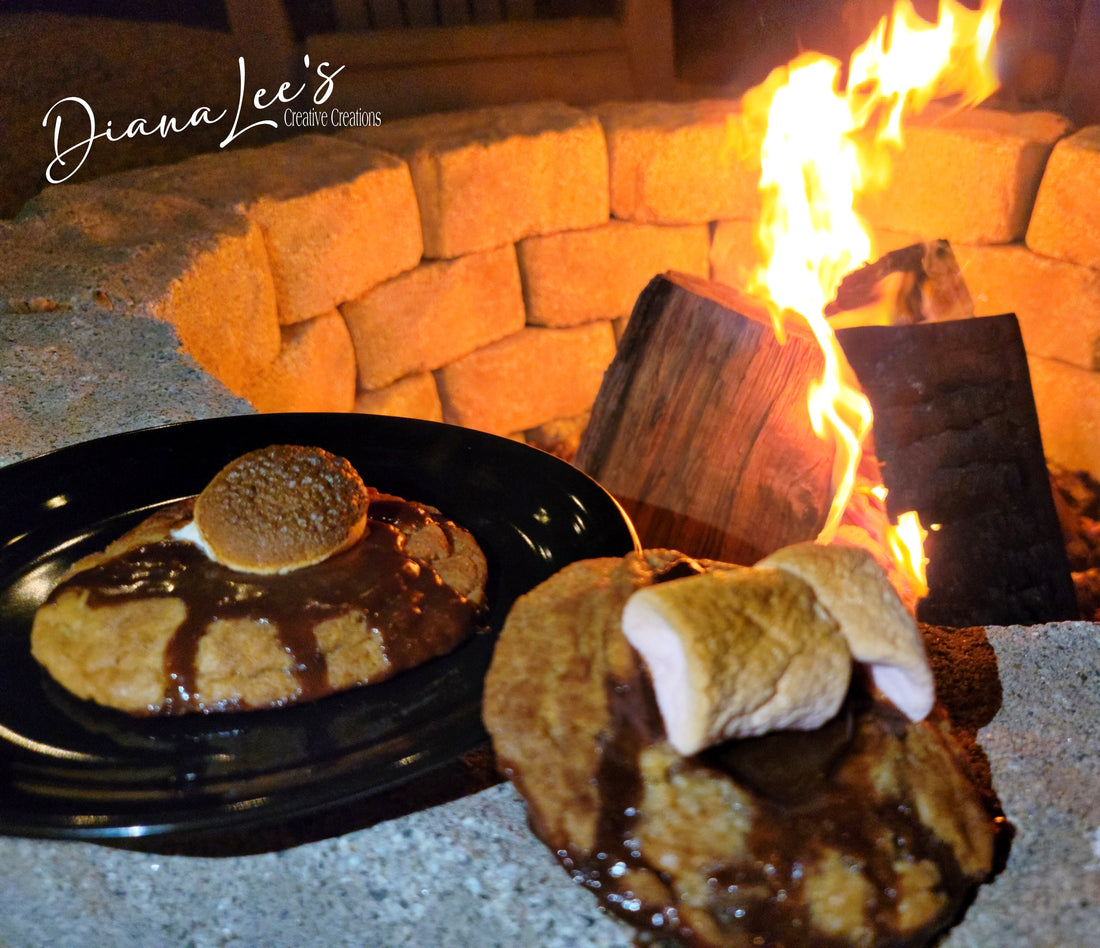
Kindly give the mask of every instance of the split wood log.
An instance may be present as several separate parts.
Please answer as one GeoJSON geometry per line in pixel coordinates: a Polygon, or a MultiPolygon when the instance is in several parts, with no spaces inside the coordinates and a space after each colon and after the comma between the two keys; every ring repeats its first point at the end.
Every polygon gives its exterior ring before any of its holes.
{"type": "Polygon", "coordinates": [[[948,241],[940,239],[911,245],[888,252],[878,259],[849,273],[841,280],[834,298],[823,311],[835,329],[844,326],[909,323],[966,318],[975,316],[973,301],[959,266],[948,241]]]}
{"type": "Polygon", "coordinates": [[[627,510],[645,547],[672,547],[693,556],[749,565],[783,545],[817,537],[830,505],[834,445],[814,435],[806,405],[808,387],[821,376],[822,356],[811,335],[789,326],[786,344],[778,343],[769,317],[757,303],[720,284],[673,271],[654,278],[639,297],[598,394],[574,463],[603,484],[627,510]]]}
{"type": "Polygon", "coordinates": [[[1015,315],[1003,315],[915,325],[840,328],[835,334],[874,411],[873,438],[887,492],[886,504],[891,520],[908,510],[916,510],[924,527],[935,525],[926,539],[929,593],[918,605],[917,617],[928,624],[951,626],[1026,624],[1077,618],[1074,589],[1050,486],[1023,343],[1015,315]]]}

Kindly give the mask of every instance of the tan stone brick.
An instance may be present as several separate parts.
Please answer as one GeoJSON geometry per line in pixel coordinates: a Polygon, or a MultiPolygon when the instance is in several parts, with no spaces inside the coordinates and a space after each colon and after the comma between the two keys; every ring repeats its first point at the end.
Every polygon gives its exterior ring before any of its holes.
{"type": "Polygon", "coordinates": [[[872,230],[872,256],[876,258],[894,250],[907,247],[926,239],[918,234],[876,228],[872,230]]]}
{"type": "Polygon", "coordinates": [[[422,248],[417,204],[408,167],[393,155],[330,136],[304,135],[273,145],[205,154],[171,166],[147,168],[106,177],[98,182],[101,186],[141,189],[160,196],[173,195],[190,197],[209,205],[241,208],[263,231],[277,292],[280,321],[290,323],[320,315],[378,283],[418,264],[422,248]]]}
{"type": "Polygon", "coordinates": [[[372,391],[360,390],[355,397],[355,412],[415,418],[433,421],[443,421],[443,411],[434,377],[431,372],[422,372],[409,375],[384,388],[372,391]]]}
{"type": "Polygon", "coordinates": [[[600,227],[524,239],[516,246],[527,309],[528,324],[555,327],[577,325],[597,319],[612,319],[629,314],[640,292],[654,275],[673,269],[707,277],[709,233],[706,225],[661,226],[614,221],[600,227]]]}
{"type": "Polygon", "coordinates": [[[1051,155],[1041,182],[1026,237],[1028,246],[1036,252],[1100,270],[1100,124],[1083,129],[1057,143],[1051,155]]]}
{"type": "Polygon", "coordinates": [[[748,293],[754,271],[760,264],[760,255],[755,245],[755,223],[748,221],[725,220],[717,222],[712,238],[710,252],[711,277],[716,281],[735,288],[748,293]]]}
{"type": "Polygon", "coordinates": [[[975,303],[976,314],[988,316],[1011,311],[1017,315],[1028,354],[1059,360],[1086,369],[1100,369],[1100,272],[1038,255],[1021,246],[999,247],[972,247],[952,245],[975,303]]]}
{"type": "Polygon", "coordinates": [[[652,223],[694,223],[720,219],[755,219],[759,213],[759,146],[752,147],[736,101],[704,100],[680,103],[611,103],[597,109],[607,139],[611,213],[616,218],[652,223]]]}
{"type": "Polygon", "coordinates": [[[408,161],[420,206],[425,256],[445,259],[500,246],[530,235],[594,226],[608,220],[607,154],[602,130],[594,115],[557,103],[541,102],[431,115],[348,130],[341,137],[395,152],[408,161]]]}
{"type": "Polygon", "coordinates": [[[321,411],[344,412],[351,411],[355,402],[356,372],[354,352],[346,325],[338,311],[334,310],[327,314],[282,327],[282,347],[276,359],[244,385],[242,393],[260,412],[304,412],[321,411]]]}
{"type": "Polygon", "coordinates": [[[601,321],[565,329],[532,327],[480,349],[436,372],[446,422],[507,435],[535,427],[551,420],[579,415],[591,408],[605,371],[615,354],[614,336],[610,321],[601,321]]]}
{"type": "Polygon", "coordinates": [[[144,316],[163,320],[175,326],[183,350],[239,396],[245,383],[277,357],[280,346],[274,287],[259,226],[236,210],[211,208],[185,197],[167,196],[153,202],[141,191],[107,188],[94,184],[51,187],[26,205],[19,218],[0,227],[0,311],[29,313],[54,310],[144,316]]]}
{"type": "Polygon", "coordinates": [[[1044,448],[1047,458],[1066,468],[1087,470],[1095,477],[1100,477],[1100,373],[1086,370],[1050,359],[1030,357],[1029,367],[1044,448]]]}
{"type": "Polygon", "coordinates": [[[373,166],[350,182],[291,200],[260,199],[251,209],[263,228],[280,297],[280,317],[285,323],[308,317],[354,297],[386,279],[417,265],[422,253],[418,211],[407,166],[389,163],[375,152],[373,166]]]}
{"type": "Polygon", "coordinates": [[[236,394],[241,394],[254,366],[264,367],[276,356],[281,345],[277,319],[270,319],[274,310],[271,287],[266,273],[255,264],[261,253],[262,237],[254,226],[249,229],[247,241],[226,241],[213,250],[197,254],[192,264],[172,282],[165,297],[151,302],[152,313],[176,326],[184,349],[236,394]]]}
{"type": "Polygon", "coordinates": [[[526,443],[571,462],[574,460],[581,439],[589,421],[591,413],[586,412],[578,416],[552,420],[536,427],[525,430],[523,436],[526,443]]]}
{"type": "Polygon", "coordinates": [[[892,173],[886,189],[869,193],[859,200],[856,207],[874,226],[920,234],[925,239],[944,238],[956,243],[983,244],[1006,244],[1023,238],[1046,161],[1056,141],[1070,129],[1069,121],[1052,113],[1011,114],[987,109],[974,109],[952,116],[932,109],[905,127],[903,149],[892,153],[892,173]]]}
{"type": "Polygon", "coordinates": [[[525,322],[521,285],[514,247],[509,246],[448,261],[430,262],[380,285],[342,307],[356,352],[360,388],[377,390],[410,373],[433,370],[480,347],[517,331],[525,322]]]}

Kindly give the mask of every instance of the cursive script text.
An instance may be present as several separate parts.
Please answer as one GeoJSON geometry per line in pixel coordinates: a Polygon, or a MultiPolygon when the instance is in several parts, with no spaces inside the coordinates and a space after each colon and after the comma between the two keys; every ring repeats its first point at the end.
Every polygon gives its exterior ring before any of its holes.
{"type": "MultiPolygon", "coordinates": [[[[219,111],[204,105],[197,107],[185,119],[165,114],[153,121],[138,117],[129,122],[123,130],[117,130],[110,119],[100,130],[93,107],[81,96],[68,96],[52,104],[41,124],[47,129],[53,120],[53,157],[46,169],[46,180],[52,184],[62,183],[77,173],[87,160],[95,143],[100,140],[114,142],[141,137],[158,136],[162,138],[193,128],[218,124],[231,114],[227,107],[219,111]]],[[[277,119],[261,117],[244,125],[245,103],[250,100],[253,111],[260,114],[274,106],[292,103],[306,92],[308,85],[304,81],[295,89],[292,82],[284,82],[273,92],[260,87],[248,98],[245,58],[238,57],[239,88],[236,106],[228,132],[219,144],[222,149],[250,130],[261,127],[278,128],[277,119]]],[[[315,74],[319,81],[311,98],[315,105],[323,104],[333,93],[335,76],[346,67],[333,68],[327,61],[316,65],[315,74]]],[[[308,54],[303,58],[306,70],[311,66],[308,54]]]]}

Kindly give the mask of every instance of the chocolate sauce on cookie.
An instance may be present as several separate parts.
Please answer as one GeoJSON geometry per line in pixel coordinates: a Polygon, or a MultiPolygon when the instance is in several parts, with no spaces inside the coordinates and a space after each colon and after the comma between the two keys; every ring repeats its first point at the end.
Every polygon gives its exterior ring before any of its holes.
{"type": "MultiPolygon", "coordinates": [[[[884,835],[898,842],[906,863],[926,860],[937,867],[945,899],[942,912],[916,930],[873,943],[912,947],[927,945],[964,898],[973,881],[965,878],[949,845],[935,837],[909,806],[899,802],[874,804],[869,779],[873,765],[858,765],[842,775],[849,758],[879,759],[900,741],[904,752],[906,721],[895,709],[872,700],[859,676],[838,716],[811,732],[777,732],[758,738],[732,740],[675,765],[685,773],[709,771],[715,780],[730,779],[750,795],[754,814],[745,841],[750,856],[710,867],[711,915],[737,945],[739,936],[786,948],[841,948],[851,943],[846,937],[829,937],[811,926],[809,896],[802,881],[826,847],[836,847],[863,870],[879,903],[872,908],[880,935],[891,930],[899,886],[897,866],[878,843],[884,835]]],[[[634,924],[686,945],[712,945],[686,925],[677,909],[678,897],[670,887],[665,900],[652,898],[671,881],[659,865],[649,860],[641,830],[644,784],[639,761],[643,749],[662,739],[659,715],[644,672],[628,681],[607,681],[611,724],[603,742],[597,782],[601,792],[595,842],[591,854],[558,853],[574,878],[592,888],[607,908],[634,924]],[[647,898],[616,880],[630,881],[627,870],[648,875],[647,898]]]]}
{"type": "Polygon", "coordinates": [[[445,584],[430,566],[405,554],[405,531],[427,525],[432,520],[424,505],[389,498],[371,503],[367,532],[361,541],[319,563],[280,576],[237,572],[210,559],[194,544],[170,538],[141,545],[71,577],[51,593],[53,599],[68,591],[86,590],[88,606],[95,608],[146,599],[171,598],[183,601],[187,615],[169,640],[163,660],[167,684],[162,712],[167,714],[242,707],[239,703],[210,706],[196,690],[198,646],[214,621],[238,619],[270,624],[289,659],[299,690],[293,701],[309,701],[332,692],[325,659],[315,632],[320,623],[347,613],[362,612],[371,628],[379,630],[385,655],[393,671],[407,668],[455,647],[475,630],[480,612],[477,607],[445,584]]]}
{"type": "Polygon", "coordinates": [[[932,944],[989,874],[992,816],[967,776],[965,762],[938,710],[925,720],[912,722],[877,693],[864,666],[853,666],[850,688],[838,714],[814,731],[782,731],[727,742],[694,755],[680,755],[667,739],[647,666],[621,632],[622,607],[639,588],[717,568],[671,551],[642,551],[613,564],[602,560],[555,578],[515,607],[502,633],[486,688],[486,718],[501,764],[528,803],[529,824],[575,881],[592,892],[605,908],[642,931],[638,944],[723,948],[843,948],[920,948],[932,944]]]}

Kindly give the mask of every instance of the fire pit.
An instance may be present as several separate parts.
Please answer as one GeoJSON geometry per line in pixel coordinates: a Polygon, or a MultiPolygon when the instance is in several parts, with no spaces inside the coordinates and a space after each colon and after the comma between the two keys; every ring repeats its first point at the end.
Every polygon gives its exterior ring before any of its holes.
{"type": "MultiPolygon", "coordinates": [[[[260,410],[358,410],[407,413],[552,443],[562,422],[577,433],[635,299],[653,274],[672,268],[741,286],[752,260],[752,223],[759,209],[754,169],[727,152],[727,122],[737,103],[708,101],[677,104],[624,103],[592,111],[537,104],[409,120],[332,138],[310,136],[248,152],[214,154],[175,165],[49,189],[2,229],[4,334],[10,346],[62,343],[74,322],[87,328],[138,315],[168,321],[200,367],[260,410]],[[292,280],[287,257],[306,261],[292,280]],[[507,397],[475,396],[485,384],[507,397]]],[[[895,185],[878,198],[877,224],[888,248],[924,235],[951,240],[981,313],[1015,312],[1021,323],[1047,453],[1066,467],[1100,470],[1092,424],[1100,397],[1094,350],[1100,321],[1100,287],[1094,270],[1055,245],[1025,243],[1033,201],[1035,221],[1090,213],[1090,130],[1075,133],[1056,115],[975,111],[914,131],[915,152],[904,152],[895,185]]],[[[20,363],[5,366],[5,383],[15,395],[20,363]]]]}
{"type": "MultiPolygon", "coordinates": [[[[434,419],[513,436],[571,457],[635,300],[654,273],[672,270],[744,288],[755,279],[762,118],[753,109],[756,92],[738,102],[616,103],[587,111],[549,102],[429,116],[186,161],[48,189],[0,232],[5,273],[0,308],[8,351],[23,355],[3,368],[10,404],[19,404],[20,372],[32,386],[36,362],[26,354],[58,346],[137,315],[172,325],[186,356],[259,411],[369,411],[434,419]]],[[[1094,128],[1076,131],[1060,115],[982,110],[945,113],[941,108],[905,127],[906,146],[894,155],[892,183],[859,199],[883,251],[935,236],[950,241],[981,315],[1014,313],[1020,324],[1046,455],[1063,468],[1100,472],[1094,417],[1099,417],[1100,251],[1088,234],[1097,169],[1094,128]]],[[[18,447],[21,431],[57,428],[39,407],[9,414],[7,440],[18,447]]],[[[102,410],[94,396],[54,409],[70,427],[102,410]]],[[[109,403],[110,371],[83,381],[109,403]]],[[[157,360],[179,358],[170,344],[157,360]]]]}

